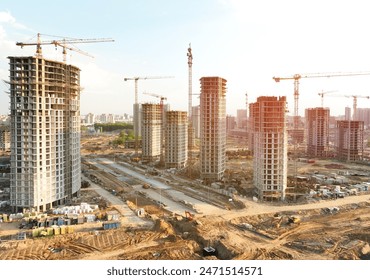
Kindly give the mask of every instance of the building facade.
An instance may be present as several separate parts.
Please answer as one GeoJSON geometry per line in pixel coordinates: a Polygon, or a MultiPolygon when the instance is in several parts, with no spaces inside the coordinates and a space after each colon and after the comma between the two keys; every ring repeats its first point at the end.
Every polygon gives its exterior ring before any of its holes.
{"type": "Polygon", "coordinates": [[[250,104],[251,137],[253,137],[253,153],[254,157],[253,164],[255,193],[259,199],[272,201],[273,200],[285,200],[285,192],[287,185],[287,165],[288,161],[287,154],[287,130],[286,125],[287,121],[286,116],[286,96],[280,97],[261,96],[257,98],[257,102],[250,104]]]}
{"type": "Polygon", "coordinates": [[[6,152],[10,151],[10,146],[11,142],[10,131],[9,126],[1,126],[0,124],[0,151],[6,152]]]}
{"type": "Polygon", "coordinates": [[[337,131],[336,146],[337,158],[341,160],[351,161],[362,160],[364,152],[364,121],[337,121],[337,131]]]}
{"type": "Polygon", "coordinates": [[[10,123],[11,135],[11,164],[10,197],[11,206],[16,209],[33,208],[40,211],[44,211],[67,202],[77,195],[81,187],[80,128],[80,69],[71,65],[36,57],[9,57],[10,71],[10,95],[11,119],[10,123]]]}
{"type": "Polygon", "coordinates": [[[329,150],[329,131],[330,109],[328,108],[317,107],[319,108],[312,108],[306,109],[306,115],[307,137],[307,154],[311,157],[327,157],[329,150]]]}
{"type": "Polygon", "coordinates": [[[232,130],[235,129],[236,125],[236,120],[234,116],[228,115],[226,117],[226,131],[228,136],[232,130]]]}
{"type": "Polygon", "coordinates": [[[237,128],[242,129],[247,127],[247,110],[245,109],[238,109],[237,111],[237,115],[236,120],[237,128]]]}
{"type": "Polygon", "coordinates": [[[194,137],[197,139],[201,138],[200,137],[200,107],[199,105],[197,106],[193,106],[192,109],[192,127],[194,131],[194,137]]]}
{"type": "Polygon", "coordinates": [[[201,123],[200,140],[200,154],[201,176],[202,179],[210,182],[220,180],[223,178],[225,168],[226,146],[226,80],[219,77],[202,77],[200,80],[201,85],[200,104],[200,119],[201,123]]]}
{"type": "Polygon", "coordinates": [[[354,120],[361,121],[363,121],[365,129],[370,127],[370,108],[357,108],[356,113],[355,117],[354,115],[354,120]]]}
{"type": "Polygon", "coordinates": [[[167,111],[165,115],[166,115],[165,136],[165,168],[184,168],[187,162],[188,142],[187,144],[188,135],[187,137],[188,129],[188,121],[187,112],[177,111],[167,111]]]}
{"type": "Polygon", "coordinates": [[[150,162],[160,158],[161,152],[162,120],[162,110],[160,104],[144,103],[141,107],[141,123],[142,149],[142,160],[146,162],[150,162]]]}

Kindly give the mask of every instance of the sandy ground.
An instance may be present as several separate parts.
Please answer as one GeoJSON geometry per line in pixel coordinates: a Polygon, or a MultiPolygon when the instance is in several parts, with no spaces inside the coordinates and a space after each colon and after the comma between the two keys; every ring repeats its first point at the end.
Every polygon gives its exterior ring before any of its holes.
{"type": "MultiPolygon", "coordinates": [[[[160,259],[185,260],[222,259],[227,260],[268,259],[327,260],[350,259],[370,259],[370,194],[346,197],[334,200],[319,200],[315,203],[295,204],[284,204],[260,202],[241,196],[236,197],[245,206],[228,210],[223,207],[218,207],[217,203],[207,206],[206,200],[217,200],[222,205],[228,198],[218,196],[214,193],[204,193],[204,201],[199,199],[191,201],[195,204],[203,205],[202,211],[194,212],[193,219],[184,218],[185,206],[177,201],[186,198],[190,199],[193,192],[176,185],[149,189],[150,195],[141,195],[142,189],[130,185],[117,178],[140,183],[142,178],[133,178],[123,174],[114,174],[120,170],[117,165],[107,173],[91,170],[103,181],[104,185],[92,183],[91,187],[81,192],[92,197],[102,197],[110,208],[118,210],[122,215],[122,228],[102,231],[101,222],[83,224],[75,226],[74,233],[70,234],[20,240],[6,238],[18,232],[18,223],[0,223],[0,259],[5,260],[62,260],[84,259],[89,260],[155,260],[160,259]],[[160,208],[156,201],[159,194],[171,205],[170,209],[160,208]],[[217,252],[215,256],[203,256],[203,248],[207,246],[212,246],[217,252]],[[147,214],[140,218],[135,214],[136,204],[145,209],[147,214]],[[120,195],[113,195],[107,190],[107,186],[116,190],[120,195]],[[174,215],[176,207],[180,210],[174,215]]],[[[326,171],[325,162],[317,162],[314,166],[300,163],[298,169],[302,172],[310,172],[314,169],[336,173],[336,169],[326,171]]],[[[240,165],[241,173],[251,167],[247,164],[240,165]]],[[[344,164],[341,169],[352,170],[344,164]]],[[[357,169],[366,169],[362,166],[356,166],[357,169]]]]}

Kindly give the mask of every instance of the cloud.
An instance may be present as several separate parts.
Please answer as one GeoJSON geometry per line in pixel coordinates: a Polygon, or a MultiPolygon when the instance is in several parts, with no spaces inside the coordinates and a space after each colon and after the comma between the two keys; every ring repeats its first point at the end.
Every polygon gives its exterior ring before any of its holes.
{"type": "Polygon", "coordinates": [[[9,11],[5,12],[4,11],[0,11],[0,22],[3,23],[10,23],[12,24],[16,22],[15,18],[11,15],[9,11]]]}
{"type": "Polygon", "coordinates": [[[16,20],[11,14],[9,11],[0,11],[0,24],[8,24],[14,28],[18,29],[34,31],[32,29],[16,21],[16,20]]]}

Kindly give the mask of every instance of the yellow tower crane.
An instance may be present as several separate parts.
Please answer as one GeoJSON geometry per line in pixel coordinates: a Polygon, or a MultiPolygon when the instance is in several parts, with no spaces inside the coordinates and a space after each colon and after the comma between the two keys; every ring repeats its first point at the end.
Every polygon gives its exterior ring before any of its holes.
{"type": "Polygon", "coordinates": [[[47,35],[38,33],[37,36],[37,41],[35,42],[16,42],[16,45],[21,47],[22,48],[25,46],[36,46],[36,57],[42,58],[42,50],[41,46],[44,45],[53,45],[57,48],[59,46],[63,48],[63,62],[66,62],[66,50],[72,50],[78,52],[87,56],[94,57],[76,47],[69,46],[71,45],[69,44],[89,43],[106,42],[114,42],[114,40],[110,38],[88,39],[71,38],[67,37],[62,37],[51,35],[47,35]],[[55,37],[62,38],[48,41],[42,41],[41,39],[41,35],[46,36],[55,37]]]}

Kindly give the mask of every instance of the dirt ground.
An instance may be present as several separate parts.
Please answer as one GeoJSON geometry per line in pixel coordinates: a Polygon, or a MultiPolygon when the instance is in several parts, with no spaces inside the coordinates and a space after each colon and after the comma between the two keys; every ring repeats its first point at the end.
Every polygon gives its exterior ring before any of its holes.
{"type": "MultiPolygon", "coordinates": [[[[342,259],[347,260],[370,259],[370,194],[346,197],[342,199],[317,201],[313,203],[293,204],[285,204],[254,202],[249,195],[239,199],[245,206],[228,211],[223,208],[209,215],[196,215],[192,220],[181,216],[174,216],[148,199],[133,192],[129,185],[117,180],[111,175],[100,172],[95,173],[103,182],[119,192],[117,197],[132,204],[145,208],[147,214],[144,218],[152,223],[152,227],[140,229],[127,224],[127,217],[122,217],[121,222],[122,226],[118,229],[102,230],[102,222],[94,222],[76,226],[74,233],[63,235],[15,240],[9,236],[18,232],[18,222],[0,224],[0,260],[72,260],[76,259],[93,260],[203,260],[208,259],[239,260],[268,259],[279,260],[337,260],[342,259]],[[215,256],[204,256],[203,248],[211,245],[216,251],[215,256]]],[[[80,202],[98,203],[102,209],[111,210],[110,202],[105,200],[93,190],[86,189],[81,192],[80,202]]],[[[318,161],[314,164],[299,163],[298,170],[303,174],[317,169],[321,172],[336,172],[327,167],[328,162],[318,161]]],[[[236,159],[229,161],[230,170],[235,167],[235,171],[245,175],[240,185],[248,185],[248,171],[251,167],[250,161],[244,160],[241,166],[236,159]]],[[[103,154],[104,148],[94,149],[85,147],[84,150],[87,154],[92,151],[103,154]]],[[[342,170],[347,168],[344,164],[340,166],[330,166],[342,170]]],[[[97,139],[88,139],[95,145],[97,139]]],[[[364,166],[357,166],[356,168],[365,170],[364,166]]]]}

